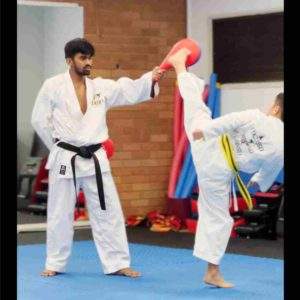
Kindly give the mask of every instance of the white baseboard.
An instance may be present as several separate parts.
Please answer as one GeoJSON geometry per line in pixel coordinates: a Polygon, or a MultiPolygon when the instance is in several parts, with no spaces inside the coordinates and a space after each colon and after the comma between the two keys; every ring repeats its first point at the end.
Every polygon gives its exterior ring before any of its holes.
{"type": "MultiPolygon", "coordinates": [[[[46,231],[47,225],[46,223],[35,223],[31,224],[21,224],[17,225],[17,232],[18,234],[22,232],[37,232],[46,231]]],[[[87,221],[75,221],[74,224],[74,230],[91,228],[90,227],[90,223],[87,219],[87,221]]]]}

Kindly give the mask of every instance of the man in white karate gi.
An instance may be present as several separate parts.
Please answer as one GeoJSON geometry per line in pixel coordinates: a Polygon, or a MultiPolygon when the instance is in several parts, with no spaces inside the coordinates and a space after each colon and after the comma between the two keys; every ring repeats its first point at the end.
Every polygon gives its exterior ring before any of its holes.
{"type": "Polygon", "coordinates": [[[185,62],[190,50],[184,48],[171,57],[169,61],[175,68],[179,90],[184,101],[184,126],[191,145],[192,155],[198,177],[199,193],[199,219],[195,239],[194,252],[195,256],[208,262],[208,267],[203,281],[216,287],[229,288],[234,286],[222,278],[219,268],[220,261],[225,252],[232,229],[233,221],[229,212],[229,195],[234,174],[225,157],[221,142],[221,136],[226,134],[233,150],[234,160],[238,170],[254,174],[247,187],[256,185],[261,191],[267,191],[276,178],[283,166],[283,102],[284,96],[281,92],[276,98],[274,103],[267,114],[257,109],[231,113],[215,119],[211,119],[211,112],[202,100],[201,96],[205,86],[205,82],[193,74],[186,71],[185,62]]]}
{"type": "MultiPolygon", "coordinates": [[[[156,67],[135,81],[125,77],[115,81],[98,77],[93,80],[87,77],[91,71],[94,48],[87,40],[78,38],[70,41],[65,46],[65,56],[69,69],[66,73],[60,74],[46,80],[40,90],[33,109],[31,122],[33,127],[50,151],[46,167],[49,171],[49,182],[47,216],[47,257],[43,276],[52,276],[65,271],[68,259],[70,255],[74,232],[73,228],[74,210],[77,198],[75,190],[82,188],[85,194],[93,236],[99,257],[105,274],[114,274],[132,277],[139,277],[140,273],[130,268],[130,259],[124,219],[117,191],[112,176],[109,161],[106,153],[101,144],[109,138],[106,117],[107,110],[115,106],[132,105],[149,100],[153,82],[161,78],[162,72],[156,67]]],[[[155,96],[158,92],[158,86],[154,85],[155,96]]]]}

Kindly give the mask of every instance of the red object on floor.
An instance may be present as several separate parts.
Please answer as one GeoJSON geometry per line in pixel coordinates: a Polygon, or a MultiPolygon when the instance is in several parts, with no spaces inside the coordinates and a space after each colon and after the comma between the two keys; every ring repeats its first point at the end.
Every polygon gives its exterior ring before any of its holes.
{"type": "Polygon", "coordinates": [[[162,219],[160,220],[164,220],[164,216],[157,211],[155,210],[156,211],[152,211],[148,213],[147,214],[147,218],[150,223],[152,223],[157,220],[162,219]]]}
{"type": "Polygon", "coordinates": [[[196,230],[198,221],[194,219],[187,218],[186,220],[185,218],[185,221],[188,231],[192,233],[196,233],[196,230]]]}
{"type": "Polygon", "coordinates": [[[181,229],[182,221],[181,219],[175,216],[168,216],[167,219],[168,222],[173,231],[179,231],[181,229]]]}
{"type": "Polygon", "coordinates": [[[157,211],[152,211],[147,214],[148,226],[152,227],[150,229],[151,231],[164,232],[171,230],[175,231],[179,231],[182,227],[182,220],[178,217],[174,215],[170,215],[162,214],[157,211]]]}
{"type": "Polygon", "coordinates": [[[139,225],[145,218],[145,217],[134,215],[130,215],[132,216],[127,217],[126,222],[127,226],[129,226],[133,227],[139,225]]]}

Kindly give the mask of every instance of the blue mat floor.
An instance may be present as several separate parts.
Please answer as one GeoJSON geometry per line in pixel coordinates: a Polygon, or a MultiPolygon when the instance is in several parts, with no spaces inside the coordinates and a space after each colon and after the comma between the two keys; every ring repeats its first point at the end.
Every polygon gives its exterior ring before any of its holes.
{"type": "Polygon", "coordinates": [[[18,246],[18,300],[90,300],[107,299],[111,300],[130,299],[146,300],[167,299],[197,299],[264,300],[270,300],[283,299],[283,261],[279,260],[231,254],[226,254],[223,259],[221,267],[225,278],[235,284],[235,289],[220,289],[207,286],[201,281],[206,268],[206,263],[192,256],[192,250],[168,248],[136,244],[130,244],[130,249],[132,260],[132,266],[142,272],[142,278],[133,279],[117,276],[107,276],[102,273],[101,265],[97,256],[95,247],[92,241],[84,241],[82,242],[74,242],[72,255],[68,265],[68,272],[55,277],[44,278],[39,275],[43,269],[45,257],[45,245],[18,246]]]}

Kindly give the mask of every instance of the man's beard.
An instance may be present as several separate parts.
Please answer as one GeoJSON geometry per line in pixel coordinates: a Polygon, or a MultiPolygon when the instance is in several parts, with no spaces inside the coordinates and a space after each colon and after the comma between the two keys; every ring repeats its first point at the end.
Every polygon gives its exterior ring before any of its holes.
{"type": "Polygon", "coordinates": [[[74,70],[75,70],[76,73],[80,76],[85,76],[90,75],[91,70],[89,69],[84,69],[86,68],[80,69],[75,66],[74,70]]]}

